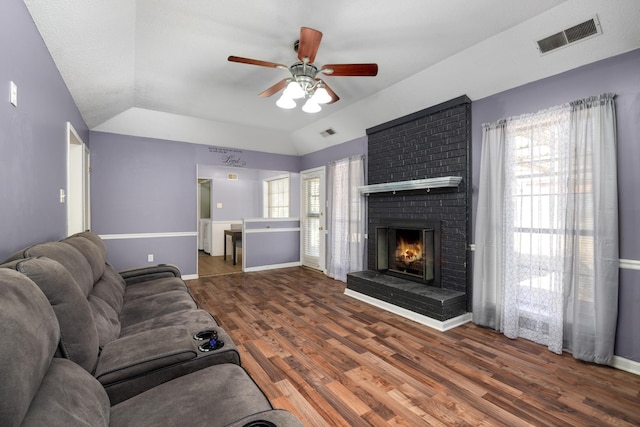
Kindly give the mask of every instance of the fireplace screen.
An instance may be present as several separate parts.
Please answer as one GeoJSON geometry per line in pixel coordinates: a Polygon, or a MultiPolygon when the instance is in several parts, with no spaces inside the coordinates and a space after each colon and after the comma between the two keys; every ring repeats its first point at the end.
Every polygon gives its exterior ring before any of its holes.
{"type": "Polygon", "coordinates": [[[437,248],[436,241],[436,230],[428,228],[392,227],[380,227],[377,231],[378,270],[400,277],[433,285],[440,286],[437,280],[436,257],[437,248]]]}

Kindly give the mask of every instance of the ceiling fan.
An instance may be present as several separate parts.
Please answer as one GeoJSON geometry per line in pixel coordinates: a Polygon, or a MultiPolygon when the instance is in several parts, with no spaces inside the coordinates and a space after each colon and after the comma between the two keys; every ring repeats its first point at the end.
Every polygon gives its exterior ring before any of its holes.
{"type": "Polygon", "coordinates": [[[260,93],[259,96],[268,97],[284,89],[284,91],[276,105],[282,108],[290,109],[296,106],[295,99],[307,99],[302,110],[311,113],[317,112],[321,110],[320,104],[330,104],[339,100],[338,96],[318,75],[323,74],[327,76],[376,76],[378,71],[378,65],[374,63],[348,64],[326,64],[320,67],[313,64],[323,35],[320,31],[306,27],[301,27],[299,40],[294,43],[294,49],[297,53],[299,61],[290,66],[277,63],[234,56],[229,56],[227,61],[288,70],[291,76],[282,80],[260,93]]]}

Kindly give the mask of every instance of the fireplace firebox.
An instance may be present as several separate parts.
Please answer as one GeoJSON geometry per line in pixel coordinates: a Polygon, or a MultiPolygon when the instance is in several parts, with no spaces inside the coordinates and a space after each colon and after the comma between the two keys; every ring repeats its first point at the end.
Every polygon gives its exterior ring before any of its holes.
{"type": "Polygon", "coordinates": [[[437,287],[441,287],[440,276],[440,228],[439,223],[433,222],[421,223],[400,223],[383,226],[376,229],[377,270],[382,273],[391,275],[437,287]]]}

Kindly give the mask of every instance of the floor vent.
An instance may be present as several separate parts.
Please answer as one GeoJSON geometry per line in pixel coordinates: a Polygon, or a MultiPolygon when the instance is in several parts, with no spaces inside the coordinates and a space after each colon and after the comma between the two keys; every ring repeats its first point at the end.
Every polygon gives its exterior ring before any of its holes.
{"type": "Polygon", "coordinates": [[[594,17],[586,21],[549,36],[537,41],[537,47],[541,54],[545,54],[564,46],[601,34],[602,32],[597,16],[594,17]]]}
{"type": "Polygon", "coordinates": [[[321,132],[321,134],[323,137],[327,137],[335,134],[336,132],[334,129],[330,128],[327,129],[321,132]]]}

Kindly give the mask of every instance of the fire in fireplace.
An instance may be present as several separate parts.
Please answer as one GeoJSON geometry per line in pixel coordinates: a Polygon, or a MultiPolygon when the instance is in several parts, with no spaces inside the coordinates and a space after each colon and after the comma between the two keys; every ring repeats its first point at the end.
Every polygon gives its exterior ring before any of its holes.
{"type": "Polygon", "coordinates": [[[377,271],[434,286],[440,286],[439,260],[440,244],[440,229],[439,224],[433,223],[410,224],[396,224],[377,228],[376,238],[377,258],[377,271]]]}

